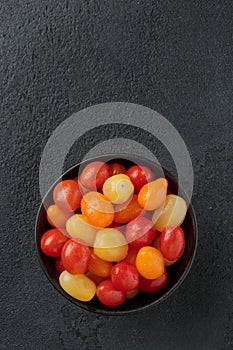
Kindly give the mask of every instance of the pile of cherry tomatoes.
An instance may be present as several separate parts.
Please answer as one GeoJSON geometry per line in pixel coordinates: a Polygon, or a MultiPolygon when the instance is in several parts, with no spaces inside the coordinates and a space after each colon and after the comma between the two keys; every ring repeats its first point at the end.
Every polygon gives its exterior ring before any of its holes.
{"type": "Polygon", "coordinates": [[[154,173],[148,167],[135,165],[127,169],[120,163],[107,163],[96,161],[90,163],[83,168],[79,177],[69,180],[63,180],[55,186],[53,193],[54,204],[50,205],[47,210],[47,221],[53,227],[43,234],[41,241],[41,249],[47,255],[55,258],[55,267],[59,274],[59,282],[62,288],[71,296],[81,301],[87,302],[96,296],[101,303],[109,307],[117,306],[143,292],[148,293],[156,292],[164,288],[168,280],[168,274],[165,268],[175,263],[182,256],[185,246],[185,237],[181,225],[186,215],[187,206],[183,198],[171,193],[166,178],[156,178],[154,173]]]}

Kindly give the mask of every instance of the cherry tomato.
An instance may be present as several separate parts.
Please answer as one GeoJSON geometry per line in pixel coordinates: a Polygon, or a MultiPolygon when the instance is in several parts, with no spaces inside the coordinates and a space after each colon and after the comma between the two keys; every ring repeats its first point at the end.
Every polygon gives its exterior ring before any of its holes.
{"type": "Polygon", "coordinates": [[[126,299],[126,293],[119,291],[114,288],[111,280],[109,279],[103,281],[98,285],[96,290],[96,294],[101,303],[109,307],[113,307],[118,306],[123,303],[126,299]]]}
{"type": "Polygon", "coordinates": [[[113,285],[115,289],[125,292],[128,292],[133,290],[139,286],[139,275],[137,270],[135,266],[126,262],[120,262],[115,265],[114,266],[111,271],[111,280],[113,285]]]}
{"type": "Polygon", "coordinates": [[[87,302],[94,298],[96,290],[96,286],[94,282],[89,278],[83,274],[76,274],[74,275],[65,270],[61,274],[59,278],[59,282],[61,286],[65,291],[67,293],[76,299],[85,302],[87,302]]]}
{"type": "Polygon", "coordinates": [[[110,177],[112,174],[111,169],[109,165],[103,162],[99,161],[94,161],[96,162],[92,162],[85,166],[85,167],[82,171],[80,178],[80,181],[84,187],[94,190],[94,189],[98,189],[102,187],[106,179],[110,177]]]}
{"type": "Polygon", "coordinates": [[[49,256],[54,257],[59,257],[61,254],[62,249],[65,242],[69,240],[68,236],[66,234],[65,236],[65,231],[61,232],[61,230],[54,228],[55,229],[51,229],[44,233],[41,239],[41,248],[44,253],[49,256]]]}
{"type": "Polygon", "coordinates": [[[98,276],[105,278],[110,276],[112,267],[113,267],[113,263],[111,262],[105,261],[101,259],[97,256],[94,253],[93,249],[91,249],[91,257],[88,269],[89,269],[90,272],[98,276]]]}
{"type": "Polygon", "coordinates": [[[183,198],[180,197],[172,194],[168,195],[167,195],[164,206],[159,216],[159,218],[156,211],[154,213],[152,220],[155,224],[154,226],[158,231],[162,232],[163,229],[167,226],[180,226],[184,220],[187,212],[187,207],[186,203],[183,198]]]}
{"type": "Polygon", "coordinates": [[[125,174],[126,173],[126,169],[125,168],[122,164],[116,163],[111,163],[113,164],[109,164],[110,169],[111,167],[112,175],[122,174],[125,174]]]}
{"type": "Polygon", "coordinates": [[[88,246],[93,246],[94,241],[96,236],[97,228],[89,224],[87,219],[84,215],[80,214],[76,214],[72,216],[69,219],[66,224],[66,229],[69,234],[72,238],[74,238],[82,240],[86,242],[88,246]]]}
{"type": "Polygon", "coordinates": [[[126,298],[128,299],[132,299],[140,293],[140,292],[139,288],[137,288],[131,291],[126,293],[126,298]]]}
{"type": "Polygon", "coordinates": [[[83,274],[88,270],[88,266],[90,261],[91,255],[89,247],[75,240],[71,239],[64,244],[61,255],[63,265],[68,272],[72,274],[83,274]]]}
{"type": "Polygon", "coordinates": [[[128,223],[126,229],[126,238],[128,242],[129,243],[133,246],[137,248],[140,248],[144,246],[150,245],[151,243],[155,238],[155,230],[153,227],[152,221],[144,217],[138,217],[128,223]]]}
{"type": "Polygon", "coordinates": [[[127,170],[126,175],[128,175],[130,178],[134,186],[134,192],[137,193],[138,193],[143,186],[149,182],[150,182],[154,180],[154,175],[152,171],[147,167],[143,166],[134,165],[127,170]]]}
{"type": "Polygon", "coordinates": [[[154,279],[147,279],[141,276],[140,275],[139,290],[146,293],[151,293],[156,292],[164,288],[167,283],[168,279],[168,275],[166,269],[165,269],[163,274],[158,278],[154,279]]]}
{"type": "Polygon", "coordinates": [[[114,218],[114,209],[111,203],[103,194],[96,192],[88,192],[83,198],[81,202],[81,210],[83,215],[87,218],[88,222],[94,226],[100,227],[104,227],[109,226],[112,222],[114,218]]]}
{"type": "Polygon", "coordinates": [[[58,273],[61,274],[65,269],[61,259],[61,257],[57,257],[55,261],[55,267],[58,273]]]}
{"type": "Polygon", "coordinates": [[[128,251],[128,245],[126,240],[124,236],[119,230],[112,228],[104,228],[106,229],[99,230],[96,235],[96,239],[94,243],[94,253],[101,259],[107,261],[114,262],[123,260],[127,255],[128,251]]]}
{"type": "Polygon", "coordinates": [[[136,265],[136,259],[139,249],[135,247],[130,244],[129,246],[128,253],[126,257],[126,258],[122,261],[127,262],[133,265],[136,265]]]}
{"type": "Polygon", "coordinates": [[[137,195],[133,195],[132,199],[127,203],[120,204],[115,206],[115,215],[114,220],[116,223],[125,224],[137,217],[142,213],[143,209],[139,206],[138,201],[138,197],[137,195]]]}
{"type": "Polygon", "coordinates": [[[78,209],[79,208],[82,196],[78,183],[74,180],[64,180],[56,185],[53,192],[53,196],[55,204],[63,211],[68,212],[72,212],[78,209]]]}
{"type": "Polygon", "coordinates": [[[128,176],[124,174],[117,174],[119,175],[114,175],[108,178],[104,183],[103,187],[103,191],[104,195],[113,203],[116,204],[120,204],[125,202],[130,198],[134,191],[134,187],[128,176]]]}
{"type": "Polygon", "coordinates": [[[138,195],[138,199],[139,205],[143,208],[147,210],[154,210],[158,208],[165,202],[166,198],[168,182],[165,178],[160,178],[156,180],[147,184],[142,187],[138,195]]]}
{"type": "Polygon", "coordinates": [[[167,226],[162,232],[159,238],[159,240],[160,250],[164,257],[164,258],[170,262],[170,265],[175,262],[180,258],[183,253],[185,245],[185,238],[184,233],[181,227],[179,227],[167,226]]]}
{"type": "Polygon", "coordinates": [[[115,223],[117,222],[113,222],[107,227],[110,228],[115,228],[119,230],[123,233],[125,232],[125,226],[121,224],[115,223]]]}
{"type": "Polygon", "coordinates": [[[49,206],[47,210],[47,219],[50,225],[56,227],[61,228],[65,228],[67,220],[70,218],[71,214],[66,212],[64,212],[55,204],[50,206],[49,206]]]}
{"type": "Polygon", "coordinates": [[[89,271],[86,272],[88,273],[84,274],[90,279],[97,285],[105,279],[105,278],[98,276],[94,274],[89,271]]]}
{"type": "Polygon", "coordinates": [[[136,260],[136,266],[139,273],[144,277],[148,279],[154,279],[158,278],[164,273],[165,265],[165,264],[163,256],[160,251],[153,247],[149,246],[145,246],[140,249],[137,255],[136,260]]]}

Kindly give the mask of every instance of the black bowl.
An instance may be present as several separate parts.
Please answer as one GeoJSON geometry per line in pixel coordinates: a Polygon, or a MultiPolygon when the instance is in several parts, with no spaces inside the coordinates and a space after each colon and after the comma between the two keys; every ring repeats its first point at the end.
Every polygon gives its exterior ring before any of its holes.
{"type": "MultiPolygon", "coordinates": [[[[77,306],[90,311],[107,315],[118,315],[127,314],[142,310],[159,303],[163,301],[175,291],[182,283],[186,277],[190,269],[193,262],[197,246],[197,225],[194,210],[190,203],[186,217],[182,225],[185,235],[186,242],[185,246],[185,250],[181,258],[173,265],[167,268],[169,277],[167,285],[161,291],[154,293],[140,293],[139,295],[117,307],[109,308],[101,304],[96,297],[87,303],[79,301],[70,296],[63,290],[59,284],[59,276],[54,264],[55,260],[45,255],[40,248],[40,241],[42,236],[45,231],[51,228],[46,219],[46,208],[53,202],[52,195],[55,185],[62,179],[71,179],[76,177],[80,166],[84,166],[90,162],[95,160],[115,162],[119,162],[127,167],[127,168],[135,164],[143,165],[149,167],[155,174],[161,172],[161,168],[156,164],[151,161],[138,157],[121,154],[119,155],[110,155],[102,156],[85,161],[76,165],[63,174],[61,178],[57,180],[47,193],[44,198],[38,212],[35,229],[35,234],[36,246],[40,263],[46,275],[51,283],[60,293],[77,306]]],[[[176,182],[169,173],[163,168],[164,174],[168,181],[170,190],[177,195],[178,187],[176,182]]],[[[185,193],[180,188],[180,195],[187,200],[185,193]]]]}

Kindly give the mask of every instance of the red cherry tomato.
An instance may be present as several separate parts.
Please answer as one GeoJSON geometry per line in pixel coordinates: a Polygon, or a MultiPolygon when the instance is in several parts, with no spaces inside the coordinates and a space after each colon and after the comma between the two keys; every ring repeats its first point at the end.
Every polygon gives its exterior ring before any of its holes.
{"type": "Polygon", "coordinates": [[[111,163],[113,164],[109,164],[110,169],[111,167],[112,175],[124,174],[126,173],[126,169],[125,168],[122,164],[116,163],[111,163]]]}
{"type": "Polygon", "coordinates": [[[128,175],[130,178],[134,186],[135,193],[138,193],[140,190],[145,184],[154,180],[154,175],[152,171],[147,167],[143,166],[134,165],[127,170],[126,175],[128,175]]]}
{"type": "Polygon", "coordinates": [[[181,227],[177,227],[167,226],[162,232],[159,238],[159,240],[160,250],[164,257],[166,259],[172,262],[172,261],[176,261],[182,255],[184,248],[185,242],[185,238],[184,233],[181,227]]]}
{"type": "Polygon", "coordinates": [[[137,248],[140,248],[144,246],[150,245],[153,240],[155,239],[156,233],[155,235],[155,230],[153,227],[152,221],[144,217],[138,217],[128,223],[126,229],[126,238],[128,242],[129,243],[133,246],[137,248]]]}
{"type": "Polygon", "coordinates": [[[139,289],[141,291],[147,293],[151,293],[156,292],[164,288],[167,283],[168,279],[168,275],[166,270],[165,269],[163,275],[156,279],[152,279],[152,280],[144,278],[145,277],[140,276],[139,289]]]}
{"type": "Polygon", "coordinates": [[[135,266],[126,262],[121,262],[114,265],[114,266],[111,271],[111,278],[114,288],[123,292],[128,292],[133,290],[137,288],[139,284],[139,274],[135,266]]]}
{"type": "Polygon", "coordinates": [[[83,274],[87,272],[91,256],[90,248],[76,240],[70,239],[64,244],[61,255],[63,265],[68,272],[72,274],[83,274]]]}
{"type": "Polygon", "coordinates": [[[57,257],[55,261],[55,267],[58,273],[61,274],[65,269],[61,259],[61,257],[57,257]]]}
{"type": "Polygon", "coordinates": [[[89,189],[101,189],[106,179],[110,177],[113,174],[109,165],[103,162],[99,161],[94,161],[96,162],[92,162],[87,165],[86,165],[81,174],[80,178],[81,184],[85,187],[89,189]]]}
{"type": "Polygon", "coordinates": [[[65,212],[72,212],[78,209],[80,205],[82,197],[82,196],[78,183],[74,180],[64,180],[56,185],[53,192],[53,196],[55,204],[62,210],[65,212]]]}
{"type": "Polygon", "coordinates": [[[64,233],[61,232],[61,229],[53,228],[55,229],[51,229],[44,233],[42,237],[40,242],[42,251],[47,255],[53,257],[58,257],[62,254],[61,253],[63,246],[67,240],[69,240],[68,236],[65,235],[65,230],[63,230],[64,233]]]}
{"type": "Polygon", "coordinates": [[[139,249],[135,247],[130,244],[129,246],[128,253],[126,257],[126,258],[122,261],[127,262],[133,265],[136,265],[136,259],[139,249]]]}
{"type": "Polygon", "coordinates": [[[126,293],[119,291],[114,288],[111,280],[109,279],[103,281],[98,285],[96,290],[96,294],[101,303],[109,307],[114,307],[119,305],[123,303],[126,299],[126,293]]]}

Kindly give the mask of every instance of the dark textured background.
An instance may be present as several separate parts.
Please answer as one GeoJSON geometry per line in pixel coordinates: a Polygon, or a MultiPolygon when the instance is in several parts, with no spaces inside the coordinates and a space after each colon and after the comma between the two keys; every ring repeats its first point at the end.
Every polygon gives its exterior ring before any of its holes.
{"type": "MultiPolygon", "coordinates": [[[[232,17],[233,10],[232,1],[195,0],[191,1],[165,0],[161,1],[141,0],[135,1],[53,0],[2,0],[0,11],[0,29],[1,133],[0,137],[1,177],[1,226],[1,281],[1,338],[0,349],[89,349],[229,350],[233,348],[233,277],[232,164],[233,160],[232,131],[233,102],[232,97],[232,60],[233,56],[232,17]],[[124,101],[142,104],[158,111],[172,122],[184,139],[188,147],[193,161],[195,176],[195,186],[193,199],[199,226],[199,245],[195,263],[186,281],[172,297],[157,307],[128,317],[106,317],[85,312],[75,307],[56,292],[48,282],[39,265],[35,251],[34,238],[34,221],[40,201],[38,178],[40,157],[47,140],[54,129],[72,113],[90,105],[110,101],[124,101]]],[[[76,163],[95,142],[95,131],[82,138],[82,147],[71,151],[66,166],[76,163]]],[[[101,129],[98,133],[99,140],[117,135],[113,126],[107,130],[101,129]]],[[[153,139],[140,135],[147,146],[153,149],[153,139]]],[[[165,153],[161,152],[160,162],[165,161],[165,153]]],[[[126,130],[128,137],[134,131],[126,130]]]]}

